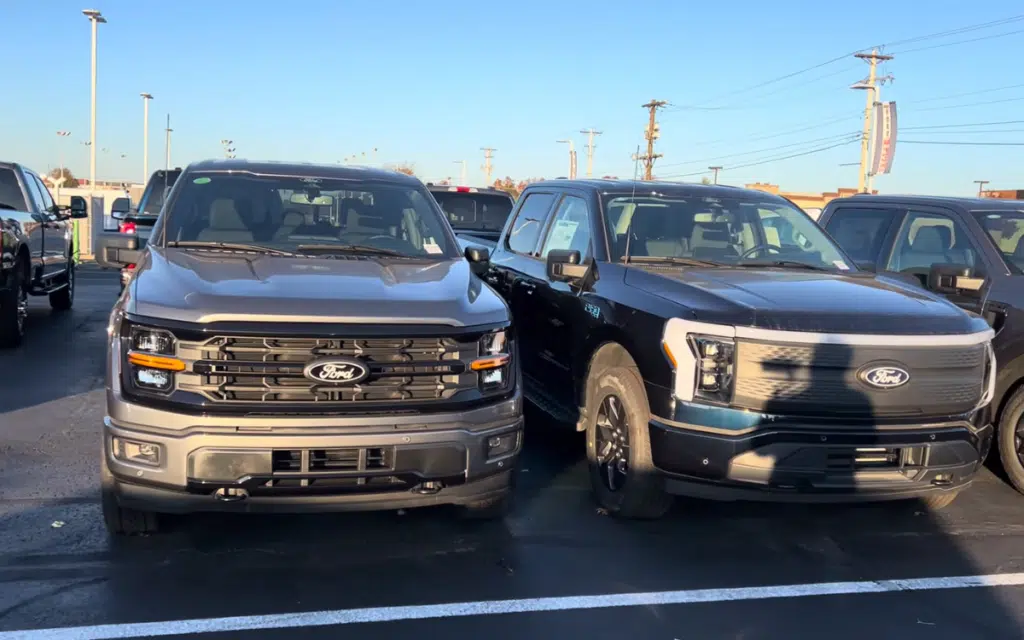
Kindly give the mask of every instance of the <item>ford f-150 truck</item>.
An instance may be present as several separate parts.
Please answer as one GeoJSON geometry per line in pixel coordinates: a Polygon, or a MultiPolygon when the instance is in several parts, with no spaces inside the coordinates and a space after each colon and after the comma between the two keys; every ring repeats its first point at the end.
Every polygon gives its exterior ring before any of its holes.
{"type": "Polygon", "coordinates": [[[667,511],[675,494],[710,498],[794,501],[837,501],[918,498],[935,508],[948,504],[972,480],[990,446],[993,430],[982,410],[992,398],[996,372],[989,325],[940,296],[903,281],[861,271],[807,214],[782,197],[733,187],[606,180],[553,180],[530,185],[520,196],[492,255],[486,279],[508,300],[516,325],[527,399],[585,433],[593,490],[601,507],[623,517],[659,517],[667,511]]]}
{"type": "Polygon", "coordinates": [[[453,231],[422,182],[395,172],[334,166],[218,160],[188,165],[171,190],[144,251],[139,252],[137,236],[108,232],[99,241],[107,260],[137,267],[111,314],[101,472],[103,513],[108,530],[114,534],[154,532],[160,512],[379,509],[454,504],[473,516],[499,516],[507,503],[522,439],[522,409],[516,338],[507,305],[478,275],[489,257],[486,250],[458,251],[453,231]]]}
{"type": "Polygon", "coordinates": [[[916,278],[922,286],[946,297],[953,303],[984,318],[996,330],[993,346],[998,367],[994,397],[989,407],[991,421],[997,426],[997,453],[1008,478],[1016,489],[1024,494],[1024,201],[917,196],[878,196],[861,195],[830,201],[819,222],[862,268],[916,278]]]}
{"type": "Polygon", "coordinates": [[[25,335],[28,295],[47,295],[53,310],[64,311],[72,308],[75,291],[75,266],[71,219],[87,217],[86,201],[79,196],[72,196],[70,208],[57,205],[45,184],[36,173],[23,165],[0,161],[0,274],[0,347],[12,347],[20,345],[25,335]]]}

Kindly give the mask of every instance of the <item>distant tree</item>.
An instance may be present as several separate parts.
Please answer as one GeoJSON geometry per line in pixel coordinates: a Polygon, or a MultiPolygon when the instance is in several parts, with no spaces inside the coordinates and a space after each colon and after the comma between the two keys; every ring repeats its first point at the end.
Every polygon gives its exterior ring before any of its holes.
{"type": "Polygon", "coordinates": [[[503,179],[498,179],[493,182],[493,188],[505,191],[516,197],[531,183],[538,182],[542,180],[541,178],[533,178],[517,181],[508,176],[503,179]]]}
{"type": "Polygon", "coordinates": [[[701,184],[708,185],[712,184],[711,180],[707,176],[703,176],[701,179],[701,184]]]}
{"type": "MultiPolygon", "coordinates": [[[[75,188],[79,186],[79,181],[68,168],[64,168],[63,171],[64,182],[60,186],[63,188],[75,188]]],[[[49,173],[49,177],[56,183],[62,176],[60,168],[56,168],[49,173]]]]}
{"type": "Polygon", "coordinates": [[[603,178],[601,179],[608,179],[617,180],[618,178],[617,176],[605,175],[601,177],[603,178]]]}
{"type": "Polygon", "coordinates": [[[409,163],[401,163],[390,167],[392,170],[406,175],[415,176],[415,169],[413,165],[409,163]]]}

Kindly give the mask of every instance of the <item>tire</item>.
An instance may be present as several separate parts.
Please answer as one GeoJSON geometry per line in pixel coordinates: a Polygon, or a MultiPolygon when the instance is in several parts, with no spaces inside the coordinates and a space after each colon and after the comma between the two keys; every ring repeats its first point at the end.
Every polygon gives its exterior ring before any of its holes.
{"type": "Polygon", "coordinates": [[[69,258],[67,269],[67,281],[66,286],[49,294],[49,302],[52,309],[56,311],[68,311],[73,307],[76,284],[76,270],[74,260],[69,258]]]}
{"type": "Polygon", "coordinates": [[[645,390],[635,366],[624,366],[621,362],[591,372],[587,382],[586,450],[593,491],[598,504],[613,516],[637,519],[656,519],[665,515],[672,506],[673,497],[664,491],[662,481],[653,464],[648,427],[650,412],[645,390]],[[608,449],[603,457],[599,455],[599,443],[602,450],[608,449]],[[603,462],[609,456],[613,457],[611,461],[603,462]],[[626,447],[622,446],[624,435],[626,447]]]}
{"type": "Polygon", "coordinates": [[[926,508],[933,511],[941,510],[950,505],[959,495],[960,490],[942,493],[932,494],[921,499],[921,501],[926,508]]]}
{"type": "Polygon", "coordinates": [[[1005,405],[999,419],[997,436],[1000,461],[1011,484],[1019,493],[1024,493],[1024,387],[1019,387],[1005,405]]]}
{"type": "Polygon", "coordinates": [[[27,314],[27,290],[25,285],[26,277],[24,263],[19,259],[9,275],[9,280],[6,287],[0,291],[0,348],[13,348],[21,345],[24,339],[27,314]]]}
{"type": "Polygon", "coordinates": [[[461,510],[461,515],[464,519],[471,520],[500,520],[510,513],[512,500],[511,493],[500,497],[475,503],[471,503],[463,506],[461,510]]]}
{"type": "Polygon", "coordinates": [[[105,529],[112,536],[152,535],[159,532],[159,522],[157,514],[153,512],[123,508],[118,503],[116,495],[116,482],[107,465],[105,455],[101,459],[101,503],[105,529]]]}

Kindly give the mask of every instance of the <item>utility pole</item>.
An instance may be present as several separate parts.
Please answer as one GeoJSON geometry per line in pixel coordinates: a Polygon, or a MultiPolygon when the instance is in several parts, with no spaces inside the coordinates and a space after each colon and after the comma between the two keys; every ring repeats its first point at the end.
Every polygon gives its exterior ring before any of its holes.
{"type": "Polygon", "coordinates": [[[235,154],[236,149],[232,145],[234,144],[232,140],[224,139],[220,141],[224,149],[225,158],[232,159],[236,157],[235,154]]]}
{"type": "Polygon", "coordinates": [[[154,97],[148,93],[142,93],[139,95],[143,98],[144,104],[144,118],[143,161],[143,184],[147,183],[149,177],[148,166],[149,151],[148,150],[149,115],[149,103],[154,97]]]}
{"type": "Polygon", "coordinates": [[[172,130],[170,126],[170,117],[168,113],[165,131],[165,150],[166,154],[165,161],[165,170],[169,170],[171,165],[171,136],[172,130]]]}
{"type": "Polygon", "coordinates": [[[556,143],[567,143],[569,151],[569,164],[568,179],[576,179],[576,154],[573,141],[570,139],[565,139],[561,140],[557,140],[556,143]]]}
{"type": "Polygon", "coordinates": [[[647,141],[647,154],[638,157],[644,164],[645,169],[644,174],[644,180],[652,180],[652,171],[655,160],[663,156],[660,154],[654,154],[654,142],[660,135],[660,127],[656,121],[656,115],[657,109],[667,106],[667,102],[662,100],[652,100],[646,104],[642,105],[642,107],[649,110],[649,123],[645,130],[645,138],[647,141]]]}
{"type": "Polygon", "coordinates": [[[484,170],[485,176],[485,186],[490,187],[491,185],[491,178],[493,170],[492,160],[493,156],[493,152],[497,150],[493,148],[481,148],[485,155],[485,163],[480,167],[484,170]]]}
{"type": "Polygon", "coordinates": [[[457,160],[452,162],[461,165],[460,176],[460,185],[467,186],[467,168],[465,160],[457,160]]]}
{"type": "Polygon", "coordinates": [[[867,89],[867,94],[861,145],[860,167],[858,185],[858,191],[862,193],[867,191],[869,152],[871,133],[873,107],[876,101],[877,91],[877,66],[879,62],[891,60],[892,56],[879,54],[876,48],[870,53],[858,53],[854,56],[869,62],[869,76],[865,82],[855,84],[852,88],[867,89]]]}
{"type": "Polygon", "coordinates": [[[983,189],[984,185],[989,183],[991,181],[985,180],[976,180],[973,182],[979,185],[978,190],[978,197],[981,198],[983,197],[983,189]]]}
{"type": "Polygon", "coordinates": [[[713,172],[713,184],[718,185],[718,172],[724,168],[721,166],[711,166],[707,168],[713,172]]]}
{"type": "Polygon", "coordinates": [[[594,137],[603,133],[592,128],[591,128],[587,130],[581,130],[580,133],[588,135],[588,141],[586,146],[587,158],[587,162],[586,175],[588,178],[592,177],[594,148],[595,148],[594,141],[594,137]]]}

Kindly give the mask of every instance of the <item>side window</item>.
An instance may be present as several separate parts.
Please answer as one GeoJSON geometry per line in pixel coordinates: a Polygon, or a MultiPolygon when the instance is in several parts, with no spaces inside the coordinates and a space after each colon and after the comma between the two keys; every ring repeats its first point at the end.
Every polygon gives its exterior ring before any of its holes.
{"type": "Polygon", "coordinates": [[[38,212],[44,210],[43,198],[40,192],[38,183],[33,174],[24,170],[23,175],[25,179],[25,184],[33,210],[38,212]]]}
{"type": "Polygon", "coordinates": [[[911,211],[906,218],[898,235],[887,269],[893,271],[924,274],[935,264],[952,264],[982,268],[978,251],[967,233],[959,222],[948,216],[936,213],[911,211]]]}
{"type": "Polygon", "coordinates": [[[556,196],[551,193],[530,193],[523,202],[509,232],[506,242],[507,248],[514,252],[526,255],[532,255],[535,250],[548,213],[556,196]]]}
{"type": "Polygon", "coordinates": [[[46,212],[53,213],[54,202],[48,189],[42,181],[38,177],[34,176],[33,177],[38,186],[42,198],[43,206],[46,212]]]}
{"type": "Polygon", "coordinates": [[[895,209],[862,209],[847,207],[841,207],[834,212],[826,225],[825,229],[846,253],[855,261],[875,263],[879,259],[886,234],[893,220],[900,212],[895,209]]]}
{"type": "Polygon", "coordinates": [[[582,259],[589,257],[589,251],[591,235],[589,212],[587,204],[584,199],[574,196],[565,196],[560,204],[555,214],[541,252],[541,257],[545,258],[552,249],[579,251],[582,259]]]}
{"type": "Polygon", "coordinates": [[[0,168],[0,210],[9,207],[16,211],[25,211],[27,207],[20,185],[14,170],[9,168],[0,168]]]}

